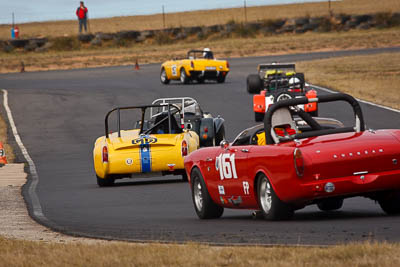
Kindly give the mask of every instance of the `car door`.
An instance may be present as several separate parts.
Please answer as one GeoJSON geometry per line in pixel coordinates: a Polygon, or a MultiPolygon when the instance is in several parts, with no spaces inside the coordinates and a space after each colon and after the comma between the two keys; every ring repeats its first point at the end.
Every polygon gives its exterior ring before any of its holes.
{"type": "Polygon", "coordinates": [[[247,169],[247,162],[249,151],[248,146],[231,146],[226,149],[222,148],[218,149],[213,162],[209,163],[214,163],[213,176],[214,176],[215,186],[217,188],[221,204],[228,206],[240,206],[244,200],[250,193],[250,184],[247,169]]]}

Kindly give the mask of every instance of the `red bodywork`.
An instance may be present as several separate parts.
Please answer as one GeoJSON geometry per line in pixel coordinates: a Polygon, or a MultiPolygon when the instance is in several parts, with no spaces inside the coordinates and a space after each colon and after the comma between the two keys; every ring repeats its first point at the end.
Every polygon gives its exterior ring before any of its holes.
{"type": "MultiPolygon", "coordinates": [[[[265,98],[270,95],[267,95],[267,90],[262,90],[259,95],[254,95],[253,98],[253,111],[259,113],[264,113],[267,111],[268,107],[265,106],[268,105],[268,104],[266,100],[265,98]]],[[[317,110],[317,103],[313,102],[314,103],[309,103],[305,105],[304,106],[304,111],[309,112],[313,112],[317,110]]],[[[303,92],[303,96],[305,95],[308,99],[312,99],[317,98],[317,93],[316,91],[312,89],[313,90],[309,90],[304,94],[303,92]]],[[[300,89],[288,89],[288,92],[297,93],[301,93],[300,89]]],[[[269,105],[271,105],[274,103],[270,103],[269,105]]]]}
{"type": "Polygon", "coordinates": [[[220,147],[203,148],[188,155],[185,159],[185,168],[190,182],[192,169],[198,168],[201,172],[212,200],[217,204],[224,207],[260,210],[257,201],[257,178],[259,173],[263,173],[268,177],[275,192],[281,200],[292,205],[297,208],[301,208],[308,204],[312,204],[314,200],[339,196],[344,198],[354,196],[366,195],[370,193],[388,190],[400,190],[400,184],[400,157],[400,130],[380,130],[373,132],[368,131],[332,134],[308,138],[271,145],[256,145],[234,146],[230,145],[227,149],[220,147]],[[300,149],[304,162],[304,173],[301,177],[297,175],[294,162],[294,152],[296,148],[300,149]],[[324,188],[329,181],[335,185],[335,191],[327,193],[324,188]]]}

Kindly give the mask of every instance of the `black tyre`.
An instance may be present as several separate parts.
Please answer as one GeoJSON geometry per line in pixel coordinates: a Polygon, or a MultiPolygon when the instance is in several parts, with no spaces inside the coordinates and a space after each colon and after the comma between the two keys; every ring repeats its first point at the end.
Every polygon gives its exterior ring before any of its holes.
{"type": "Polygon", "coordinates": [[[259,75],[257,74],[249,74],[247,78],[247,90],[249,94],[259,94],[263,87],[263,82],[259,75]]]}
{"type": "Polygon", "coordinates": [[[187,180],[188,182],[188,177],[186,173],[186,172],[182,174],[182,181],[186,182],[187,180]]]}
{"type": "Polygon", "coordinates": [[[221,126],[217,133],[216,131],[215,138],[215,145],[219,145],[221,141],[225,139],[225,130],[224,125],[221,125],[221,126]]]}
{"type": "Polygon", "coordinates": [[[180,73],[180,81],[184,84],[190,83],[189,82],[190,80],[186,73],[185,69],[183,68],[181,68],[180,73]]]}
{"type": "Polygon", "coordinates": [[[197,81],[199,84],[203,84],[205,82],[205,78],[203,77],[199,77],[198,76],[197,81]]]}
{"type": "Polygon", "coordinates": [[[192,198],[196,213],[200,219],[209,219],[218,218],[222,216],[224,208],[215,204],[212,200],[209,194],[202,176],[201,172],[197,168],[192,171],[191,176],[191,180],[192,198]]]}
{"type": "Polygon", "coordinates": [[[227,77],[223,75],[219,75],[217,78],[217,82],[220,83],[224,83],[226,78],[227,77]]]}
{"type": "Polygon", "coordinates": [[[340,209],[343,205],[343,199],[339,198],[329,198],[331,199],[327,199],[320,201],[322,202],[317,203],[318,208],[322,211],[331,211],[340,209]]]}
{"type": "Polygon", "coordinates": [[[288,205],[280,200],[276,195],[267,177],[263,174],[261,174],[258,180],[257,188],[258,200],[259,205],[262,213],[265,219],[272,220],[283,220],[291,218],[293,216],[294,212],[293,208],[288,205]]]}
{"type": "Polygon", "coordinates": [[[115,179],[112,177],[101,178],[96,175],[97,181],[98,186],[101,187],[106,187],[113,186],[114,184],[115,179]]]}
{"type": "Polygon", "coordinates": [[[285,91],[283,91],[275,95],[274,99],[274,103],[275,103],[279,101],[291,99],[293,98],[291,94],[285,91]]]}
{"type": "Polygon", "coordinates": [[[167,76],[166,72],[164,68],[162,68],[160,75],[160,79],[161,83],[165,84],[169,84],[170,81],[167,77],[167,76]]]}
{"type": "Polygon", "coordinates": [[[256,122],[260,122],[263,121],[265,114],[263,113],[257,112],[253,113],[255,114],[255,120],[256,122]]]}
{"type": "Polygon", "coordinates": [[[397,192],[392,192],[388,193],[380,198],[379,200],[378,198],[378,202],[384,212],[389,215],[396,215],[400,214],[400,191],[395,191],[397,192]]]}

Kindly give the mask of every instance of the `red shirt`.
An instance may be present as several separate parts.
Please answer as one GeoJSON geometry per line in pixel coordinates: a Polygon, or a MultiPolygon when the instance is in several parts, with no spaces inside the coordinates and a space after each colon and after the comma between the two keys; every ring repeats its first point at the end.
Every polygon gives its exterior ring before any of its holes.
{"type": "Polygon", "coordinates": [[[88,9],[86,7],[82,8],[83,7],[78,7],[77,11],[76,12],[77,17],[80,19],[82,19],[86,18],[86,14],[88,11],[88,9]]]}

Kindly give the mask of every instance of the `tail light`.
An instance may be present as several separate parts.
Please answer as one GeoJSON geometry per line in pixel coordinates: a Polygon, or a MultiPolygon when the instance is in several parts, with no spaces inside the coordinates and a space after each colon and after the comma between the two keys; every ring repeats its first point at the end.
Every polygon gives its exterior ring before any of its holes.
{"type": "Polygon", "coordinates": [[[304,159],[300,149],[296,148],[294,151],[294,165],[296,172],[299,177],[302,177],[304,173],[304,159]]]}
{"type": "Polygon", "coordinates": [[[188,154],[188,146],[186,141],[184,139],[182,142],[182,156],[187,156],[188,154]]]}
{"type": "Polygon", "coordinates": [[[205,127],[204,130],[205,133],[209,132],[208,131],[208,127],[205,127]]]}
{"type": "Polygon", "coordinates": [[[102,158],[103,162],[107,162],[109,161],[108,156],[108,150],[107,146],[104,146],[102,150],[102,158]]]}
{"type": "Polygon", "coordinates": [[[195,62],[191,61],[191,68],[194,68],[194,63],[195,62]]]}
{"type": "Polygon", "coordinates": [[[226,61],[226,67],[229,68],[230,66],[228,61],[226,61]]]}

